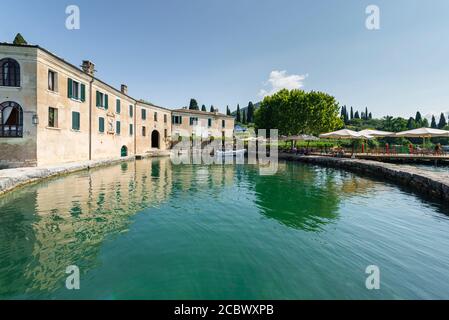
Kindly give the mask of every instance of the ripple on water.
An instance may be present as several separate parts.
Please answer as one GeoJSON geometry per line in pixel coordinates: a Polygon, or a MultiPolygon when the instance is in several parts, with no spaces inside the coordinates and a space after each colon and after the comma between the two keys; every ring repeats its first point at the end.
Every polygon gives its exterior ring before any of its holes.
{"type": "Polygon", "coordinates": [[[284,162],[279,163],[279,172],[273,176],[260,176],[256,166],[173,166],[168,159],[140,161],[91,170],[45,181],[0,197],[0,298],[168,299],[320,299],[449,298],[449,276],[446,271],[449,265],[448,239],[449,225],[448,213],[442,204],[427,202],[395,186],[337,170],[284,162]],[[82,290],[75,292],[65,290],[65,268],[70,265],[79,265],[82,275],[82,290]],[[381,290],[373,293],[365,288],[366,266],[375,264],[381,269],[381,290]]]}

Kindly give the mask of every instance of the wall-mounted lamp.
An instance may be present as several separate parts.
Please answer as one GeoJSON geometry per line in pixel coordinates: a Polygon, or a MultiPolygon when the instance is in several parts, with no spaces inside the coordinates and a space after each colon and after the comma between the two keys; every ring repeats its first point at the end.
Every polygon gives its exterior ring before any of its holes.
{"type": "Polygon", "coordinates": [[[32,117],[32,122],[34,125],[38,125],[39,123],[39,119],[37,114],[34,114],[32,117]]]}

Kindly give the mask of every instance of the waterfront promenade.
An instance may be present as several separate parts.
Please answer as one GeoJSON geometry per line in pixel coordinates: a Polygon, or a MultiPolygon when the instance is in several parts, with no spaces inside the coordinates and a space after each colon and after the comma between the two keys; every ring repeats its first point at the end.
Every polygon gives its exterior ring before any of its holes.
{"type": "Polygon", "coordinates": [[[433,172],[423,169],[407,165],[401,165],[370,160],[360,159],[341,158],[325,156],[320,156],[314,155],[310,156],[306,156],[284,153],[280,153],[278,158],[293,161],[298,161],[311,164],[324,166],[341,169],[363,175],[366,175],[387,180],[393,183],[405,186],[420,194],[425,194],[443,200],[449,200],[449,173],[433,172]]]}

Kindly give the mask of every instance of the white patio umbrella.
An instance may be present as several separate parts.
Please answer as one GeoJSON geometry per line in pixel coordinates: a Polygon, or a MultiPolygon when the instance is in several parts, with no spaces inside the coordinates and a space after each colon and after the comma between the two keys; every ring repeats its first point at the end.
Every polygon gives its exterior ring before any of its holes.
{"type": "Polygon", "coordinates": [[[359,134],[366,135],[373,137],[380,137],[378,138],[385,137],[389,137],[394,135],[394,133],[393,132],[389,132],[377,130],[366,129],[358,132],[359,134]]]}
{"type": "Polygon", "coordinates": [[[422,138],[443,137],[449,137],[449,131],[437,129],[429,128],[421,128],[417,129],[400,132],[395,134],[395,137],[403,137],[418,138],[422,138]]]}
{"type": "Polygon", "coordinates": [[[351,140],[360,139],[371,139],[374,137],[367,134],[363,134],[352,130],[346,129],[336,131],[319,135],[320,138],[329,139],[347,139],[351,140]]]}
{"type": "Polygon", "coordinates": [[[424,147],[426,138],[439,137],[449,137],[449,131],[437,129],[429,128],[421,128],[417,129],[400,132],[395,134],[395,137],[400,137],[419,138],[423,138],[423,149],[424,147]]]}
{"type": "MultiPolygon", "coordinates": [[[[360,133],[352,130],[347,129],[344,129],[340,130],[324,134],[319,135],[320,138],[329,139],[347,139],[351,140],[368,139],[373,139],[374,137],[369,135],[360,133]]],[[[354,154],[354,144],[353,142],[352,150],[352,154],[354,154]]]]}

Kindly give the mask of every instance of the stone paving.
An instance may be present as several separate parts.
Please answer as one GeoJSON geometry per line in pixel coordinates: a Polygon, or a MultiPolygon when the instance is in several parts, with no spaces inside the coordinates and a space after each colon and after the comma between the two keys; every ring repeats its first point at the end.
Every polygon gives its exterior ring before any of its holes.
{"type": "Polygon", "coordinates": [[[129,157],[100,160],[69,163],[52,166],[32,167],[9,169],[0,170],[0,194],[2,194],[12,190],[17,187],[47,178],[70,173],[96,167],[108,165],[124,161],[131,161],[135,159],[134,155],[129,157]]]}
{"type": "Polygon", "coordinates": [[[439,172],[432,172],[432,171],[407,165],[401,165],[368,160],[341,158],[322,156],[304,156],[284,153],[280,153],[278,158],[288,160],[297,161],[341,169],[357,173],[376,177],[388,180],[388,181],[409,187],[419,193],[426,194],[449,202],[449,173],[439,172]]]}

